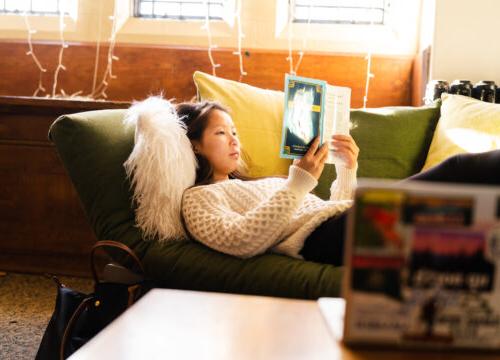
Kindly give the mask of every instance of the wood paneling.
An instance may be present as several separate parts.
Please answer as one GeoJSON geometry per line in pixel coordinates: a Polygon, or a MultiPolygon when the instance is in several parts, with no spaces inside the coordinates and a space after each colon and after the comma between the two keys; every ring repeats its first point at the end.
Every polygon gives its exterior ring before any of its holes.
{"type": "MultiPolygon", "coordinates": [[[[205,49],[117,44],[115,53],[120,59],[113,63],[113,72],[118,78],[111,80],[107,93],[109,99],[129,101],[143,98],[150,94],[164,93],[166,97],[181,100],[189,100],[195,95],[196,90],[192,80],[192,75],[195,69],[211,73],[210,63],[205,49]]],[[[364,54],[354,55],[305,53],[298,75],[323,79],[330,83],[352,88],[352,107],[362,107],[366,75],[366,62],[364,54]]],[[[368,107],[376,107],[394,105],[411,105],[412,56],[372,56],[372,71],[375,75],[370,84],[368,107]]],[[[37,87],[39,76],[38,70],[30,57],[26,56],[27,46],[25,42],[5,42],[0,42],[0,95],[31,96],[37,87]]],[[[279,51],[247,50],[244,57],[244,69],[249,73],[241,81],[260,87],[282,90],[284,81],[284,74],[288,71],[287,52],[279,51]]],[[[58,84],[68,94],[82,90],[84,94],[91,93],[94,70],[95,44],[79,44],[70,44],[64,53],[63,63],[68,69],[60,72],[58,84]]],[[[37,56],[48,71],[43,76],[43,84],[51,94],[53,80],[53,73],[57,64],[58,44],[50,43],[35,43],[34,50],[37,56]]],[[[213,54],[217,63],[223,64],[217,71],[218,76],[239,81],[239,62],[232,49],[217,49],[213,54]]],[[[106,62],[107,48],[102,46],[98,81],[100,83],[106,62]]]]}
{"type": "Polygon", "coordinates": [[[49,126],[59,115],[95,109],[128,107],[130,103],[88,102],[41,99],[29,99],[0,97],[0,269],[12,271],[48,272],[72,275],[89,275],[88,255],[91,247],[96,240],[83,212],[77,195],[59,159],[54,147],[47,138],[49,126]]]}

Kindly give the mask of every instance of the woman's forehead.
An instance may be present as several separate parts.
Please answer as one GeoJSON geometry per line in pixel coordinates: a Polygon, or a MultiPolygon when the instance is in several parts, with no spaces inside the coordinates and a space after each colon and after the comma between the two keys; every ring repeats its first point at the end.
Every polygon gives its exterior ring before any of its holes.
{"type": "Polygon", "coordinates": [[[221,126],[230,127],[234,127],[234,124],[231,117],[227,112],[219,110],[218,111],[217,109],[212,111],[209,118],[209,122],[208,126],[210,127],[221,126]]]}

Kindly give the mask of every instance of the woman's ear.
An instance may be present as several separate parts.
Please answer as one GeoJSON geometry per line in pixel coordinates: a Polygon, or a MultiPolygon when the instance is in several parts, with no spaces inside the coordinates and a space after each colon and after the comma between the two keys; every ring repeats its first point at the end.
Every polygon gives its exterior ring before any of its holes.
{"type": "Polygon", "coordinates": [[[192,144],[193,151],[195,154],[199,154],[200,152],[200,146],[198,141],[191,141],[191,146],[192,144]]]}

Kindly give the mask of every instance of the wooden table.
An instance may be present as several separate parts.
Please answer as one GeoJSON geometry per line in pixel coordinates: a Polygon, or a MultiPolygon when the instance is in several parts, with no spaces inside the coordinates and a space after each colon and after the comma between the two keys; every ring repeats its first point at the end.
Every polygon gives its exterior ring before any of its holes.
{"type": "MultiPolygon", "coordinates": [[[[341,344],[329,330],[320,312],[316,301],[296,300],[276,298],[175,290],[155,289],[150,292],[120,317],[88,343],[70,357],[71,360],[86,359],[220,359],[339,359],[350,360],[373,359],[422,359],[429,360],[444,359],[448,360],[465,359],[497,359],[498,355],[450,352],[443,353],[371,350],[352,350],[341,344]]],[[[342,317],[342,307],[339,307],[339,317],[342,317]]],[[[335,333],[341,333],[340,322],[339,327],[335,333]]]]}

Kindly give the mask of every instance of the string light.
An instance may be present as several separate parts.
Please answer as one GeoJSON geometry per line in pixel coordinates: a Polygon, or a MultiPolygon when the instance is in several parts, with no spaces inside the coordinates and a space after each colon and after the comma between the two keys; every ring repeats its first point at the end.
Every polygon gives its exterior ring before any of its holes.
{"type": "Polygon", "coordinates": [[[202,30],[206,30],[207,31],[208,43],[208,56],[211,64],[213,77],[214,76],[218,76],[216,74],[216,68],[220,67],[221,65],[215,62],[212,54],[212,50],[217,48],[217,45],[212,44],[212,36],[210,27],[209,14],[209,5],[207,0],[204,0],[203,3],[206,9],[205,20],[204,24],[201,28],[202,30]]]}
{"type": "Polygon", "coordinates": [[[32,96],[37,97],[39,92],[46,92],[46,90],[43,86],[42,81],[43,73],[48,71],[43,67],[38,59],[35,54],[32,43],[32,35],[38,31],[32,29],[29,23],[27,14],[25,11],[23,14],[24,21],[27,29],[28,35],[28,41],[29,51],[25,55],[31,56],[39,70],[39,80],[37,89],[34,92],[32,96]]]}
{"type": "Polygon", "coordinates": [[[241,82],[242,78],[247,75],[247,73],[243,68],[242,46],[242,40],[245,36],[242,31],[241,18],[242,4],[242,0],[237,0],[237,7],[235,15],[235,19],[237,22],[238,28],[237,26],[238,32],[238,50],[234,52],[233,51],[233,55],[237,55],[239,58],[239,66],[240,74],[239,81],[241,82]]]}
{"type": "MultiPolygon", "coordinates": [[[[64,23],[64,11],[59,7],[59,35],[61,43],[61,47],[59,51],[58,60],[58,64],[54,73],[54,79],[52,91],[52,97],[56,97],[56,93],[57,85],[58,81],[59,71],[62,70],[66,71],[66,67],[62,64],[62,60],[64,51],[68,46],[64,40],[64,29],[66,25],[64,23]]],[[[62,88],[61,89],[61,93],[63,96],[67,96],[62,88]]]]}
{"type": "Polygon", "coordinates": [[[99,6],[98,27],[98,31],[96,45],[96,51],[94,65],[94,70],[92,87],[92,91],[90,96],[91,98],[93,93],[94,94],[96,90],[97,76],[99,62],[100,48],[101,39],[102,23],[102,2],[99,6]]]}
{"type": "Polygon", "coordinates": [[[112,20],[112,28],[111,35],[109,41],[110,42],[108,51],[107,60],[107,64],[106,69],[104,73],[103,79],[99,85],[92,93],[90,96],[96,99],[100,97],[107,98],[106,90],[109,85],[109,80],[118,78],[113,73],[112,69],[113,61],[117,61],[120,59],[114,55],[114,47],[116,42],[117,24],[117,6],[115,5],[113,16],[110,16],[109,19],[112,20]]]}
{"type": "MultiPolygon", "coordinates": [[[[371,71],[371,65],[372,55],[371,44],[368,44],[368,52],[366,57],[365,58],[367,61],[366,79],[365,88],[365,93],[363,99],[363,108],[366,109],[368,99],[370,80],[372,78],[374,78],[374,74],[371,71]]],[[[369,9],[371,10],[370,25],[369,29],[369,33],[373,33],[373,19],[374,17],[373,6],[369,9]]]]}
{"type": "Polygon", "coordinates": [[[296,65],[294,70],[293,73],[295,76],[298,72],[298,70],[302,61],[310,34],[311,15],[312,1],[313,0],[309,0],[308,7],[308,19],[307,23],[306,36],[303,37],[302,42],[301,50],[299,52],[299,58],[296,65]]]}
{"type": "Polygon", "coordinates": [[[288,39],[288,55],[286,59],[289,63],[289,72],[292,76],[296,74],[294,70],[293,62],[292,49],[293,29],[292,24],[294,16],[295,6],[295,0],[291,0],[288,7],[288,27],[287,31],[288,39]]]}

